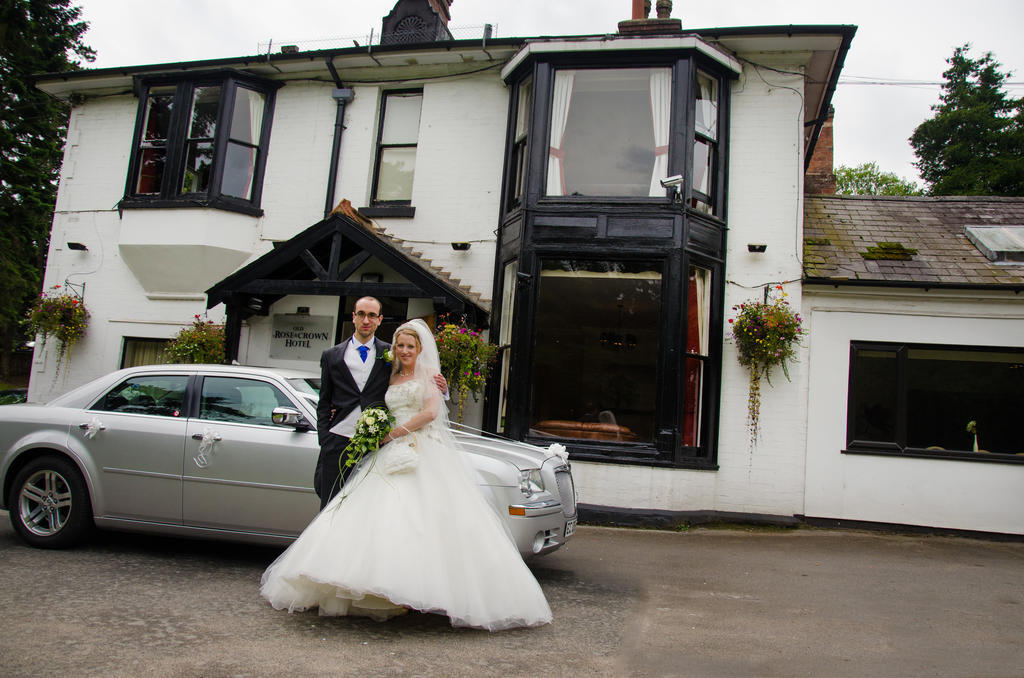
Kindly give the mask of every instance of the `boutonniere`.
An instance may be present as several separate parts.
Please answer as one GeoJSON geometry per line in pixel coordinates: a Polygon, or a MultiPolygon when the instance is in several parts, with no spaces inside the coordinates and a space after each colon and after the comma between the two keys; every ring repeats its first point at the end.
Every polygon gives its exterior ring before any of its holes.
{"type": "Polygon", "coordinates": [[[382,353],[378,355],[378,359],[383,360],[386,364],[390,364],[393,362],[393,358],[392,353],[389,349],[385,349],[382,353]]]}

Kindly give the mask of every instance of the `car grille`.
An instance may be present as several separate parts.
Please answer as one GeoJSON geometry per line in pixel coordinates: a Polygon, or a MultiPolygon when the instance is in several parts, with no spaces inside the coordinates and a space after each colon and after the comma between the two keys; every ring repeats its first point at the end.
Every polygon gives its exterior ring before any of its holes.
{"type": "Polygon", "coordinates": [[[576,515],[576,506],[575,493],[571,473],[567,470],[560,470],[555,473],[556,482],[565,517],[570,519],[576,515]]]}

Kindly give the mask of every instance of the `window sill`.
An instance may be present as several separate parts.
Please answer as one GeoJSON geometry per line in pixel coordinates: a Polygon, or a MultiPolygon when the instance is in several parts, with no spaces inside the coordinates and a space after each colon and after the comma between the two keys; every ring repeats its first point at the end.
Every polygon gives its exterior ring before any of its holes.
{"type": "Polygon", "coordinates": [[[410,205],[397,205],[389,206],[380,205],[376,206],[359,207],[358,211],[365,216],[370,217],[403,218],[411,218],[415,216],[415,207],[410,205]]]}
{"type": "Polygon", "coordinates": [[[909,449],[862,449],[843,449],[842,454],[873,456],[880,456],[934,459],[983,463],[1024,464],[1024,453],[1012,454],[985,453],[981,452],[961,451],[930,450],[913,448],[909,449]]]}
{"type": "Polygon", "coordinates": [[[558,438],[542,438],[528,436],[526,442],[541,447],[546,447],[556,441],[567,448],[570,456],[570,461],[581,461],[661,468],[704,470],[718,471],[717,463],[704,457],[681,457],[677,459],[671,453],[660,451],[648,444],[628,443],[611,441],[601,442],[585,442],[578,439],[558,438]]]}
{"type": "Polygon", "coordinates": [[[197,209],[216,209],[234,212],[258,217],[264,214],[262,208],[249,204],[244,204],[222,198],[204,199],[197,198],[193,199],[186,198],[178,199],[153,199],[134,197],[125,197],[118,204],[118,209],[180,209],[184,208],[197,209]]]}

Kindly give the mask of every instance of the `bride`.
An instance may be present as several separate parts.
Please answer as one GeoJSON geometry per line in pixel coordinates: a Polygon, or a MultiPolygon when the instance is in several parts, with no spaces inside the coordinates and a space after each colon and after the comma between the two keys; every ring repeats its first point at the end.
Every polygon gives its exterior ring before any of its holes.
{"type": "Polygon", "coordinates": [[[536,580],[523,561],[504,522],[478,490],[474,476],[449,430],[446,411],[432,377],[440,371],[435,340],[424,321],[414,320],[400,325],[393,339],[393,374],[385,400],[397,423],[375,455],[368,455],[337,495],[262,576],[261,594],[274,608],[300,611],[318,607],[321,615],[360,615],[382,620],[413,610],[447,615],[453,625],[496,630],[550,623],[552,613],[536,580]]]}

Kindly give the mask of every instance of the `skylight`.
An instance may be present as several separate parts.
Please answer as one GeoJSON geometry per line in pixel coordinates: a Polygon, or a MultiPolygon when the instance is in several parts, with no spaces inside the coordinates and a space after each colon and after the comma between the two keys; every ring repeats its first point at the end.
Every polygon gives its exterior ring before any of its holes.
{"type": "Polygon", "coordinates": [[[1024,226],[1018,225],[1010,226],[965,226],[964,231],[966,236],[991,262],[1024,262],[1024,226]]]}

